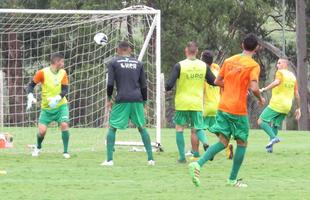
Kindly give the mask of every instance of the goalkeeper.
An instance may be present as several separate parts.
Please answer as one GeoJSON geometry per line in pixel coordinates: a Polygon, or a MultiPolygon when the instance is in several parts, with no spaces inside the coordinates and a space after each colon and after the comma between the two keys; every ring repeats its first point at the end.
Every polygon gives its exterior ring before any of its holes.
{"type": "Polygon", "coordinates": [[[148,161],[148,165],[156,165],[153,156],[150,137],[145,127],[144,105],[146,105],[147,97],[147,86],[145,73],[142,63],[136,59],[130,56],[131,52],[131,48],[127,42],[124,41],[119,43],[117,50],[118,55],[108,64],[108,78],[107,91],[108,101],[107,103],[108,109],[112,109],[109,122],[110,127],[107,134],[107,160],[102,163],[103,166],[113,166],[113,153],[115,141],[116,129],[127,129],[129,119],[138,129],[147,153],[148,161]],[[115,103],[112,108],[112,97],[114,86],[114,81],[116,85],[117,94],[115,99],[115,103]]]}
{"type": "Polygon", "coordinates": [[[60,126],[62,133],[63,147],[64,145],[63,158],[70,158],[70,154],[68,153],[69,133],[69,111],[66,96],[68,93],[68,77],[66,71],[63,69],[64,65],[64,57],[57,53],[56,53],[51,56],[51,63],[50,67],[47,67],[37,71],[33,79],[29,84],[27,90],[27,110],[31,110],[32,104],[36,102],[33,93],[34,88],[37,84],[41,84],[42,91],[41,94],[42,95],[41,110],[39,118],[39,123],[38,127],[39,131],[37,135],[37,144],[34,148],[31,155],[35,157],[39,156],[42,146],[43,141],[47,130],[47,126],[53,121],[57,122],[60,126]]]}

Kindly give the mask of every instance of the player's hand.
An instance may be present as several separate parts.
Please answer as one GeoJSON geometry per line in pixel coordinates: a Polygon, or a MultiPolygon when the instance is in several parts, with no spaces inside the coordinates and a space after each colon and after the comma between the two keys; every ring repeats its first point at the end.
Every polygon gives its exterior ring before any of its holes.
{"type": "Polygon", "coordinates": [[[106,104],[108,112],[110,112],[112,109],[112,100],[108,100],[106,104]]]}
{"type": "Polygon", "coordinates": [[[260,107],[263,107],[265,103],[265,98],[261,97],[259,100],[259,102],[258,102],[260,107]]]}
{"type": "Polygon", "coordinates": [[[147,116],[148,110],[148,106],[146,102],[144,105],[144,115],[147,116]]]}
{"type": "Polygon", "coordinates": [[[49,104],[48,104],[51,109],[56,108],[57,105],[60,101],[62,99],[60,95],[56,95],[56,96],[49,98],[48,97],[49,104]]]}
{"type": "Polygon", "coordinates": [[[301,110],[299,107],[297,110],[296,108],[295,115],[295,119],[298,120],[300,119],[301,115],[301,110]]]}
{"type": "Polygon", "coordinates": [[[27,96],[27,105],[26,110],[29,111],[32,107],[33,102],[35,104],[37,101],[34,97],[33,93],[29,93],[27,96]]]}
{"type": "Polygon", "coordinates": [[[264,92],[265,90],[265,88],[261,88],[260,90],[259,88],[260,93],[264,92]]]}

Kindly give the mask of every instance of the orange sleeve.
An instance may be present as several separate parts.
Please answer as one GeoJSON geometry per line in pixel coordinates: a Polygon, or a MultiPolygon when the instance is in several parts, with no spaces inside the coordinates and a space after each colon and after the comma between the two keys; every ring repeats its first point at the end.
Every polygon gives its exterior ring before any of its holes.
{"type": "Polygon", "coordinates": [[[259,81],[260,69],[259,65],[258,65],[252,69],[250,75],[250,80],[253,81],[259,81]]]}
{"type": "Polygon", "coordinates": [[[39,70],[39,72],[38,70],[33,78],[34,83],[38,84],[39,83],[43,83],[44,81],[44,74],[43,70],[39,70]]]}
{"type": "Polygon", "coordinates": [[[226,69],[225,65],[226,67],[226,63],[224,60],[224,64],[223,62],[221,69],[220,67],[219,74],[218,75],[222,77],[224,77],[225,73],[225,67],[226,69]]]}
{"type": "Polygon", "coordinates": [[[67,73],[65,72],[64,76],[61,82],[62,85],[68,85],[69,83],[69,81],[67,73]]]}

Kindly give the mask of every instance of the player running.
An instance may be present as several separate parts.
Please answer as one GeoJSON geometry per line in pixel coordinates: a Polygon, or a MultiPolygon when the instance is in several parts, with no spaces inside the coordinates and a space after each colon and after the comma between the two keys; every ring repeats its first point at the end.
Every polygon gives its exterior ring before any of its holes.
{"type": "MultiPolygon", "coordinates": [[[[220,87],[211,85],[206,82],[205,81],[204,90],[204,107],[203,111],[204,125],[204,129],[208,129],[215,124],[215,120],[216,112],[217,112],[220,99],[220,87]]],[[[219,65],[215,63],[213,63],[213,55],[211,51],[207,50],[206,50],[202,52],[201,56],[201,60],[204,61],[211,70],[215,77],[217,77],[220,69],[219,65]]],[[[194,129],[192,129],[191,134],[192,152],[193,156],[193,160],[197,160],[199,157],[199,142],[194,129]]],[[[228,159],[232,159],[233,155],[233,145],[229,144],[226,149],[226,155],[228,159]]],[[[204,146],[205,151],[206,150],[206,146],[204,146]]]]}
{"type": "Polygon", "coordinates": [[[206,63],[196,58],[198,51],[198,45],[194,42],[189,42],[185,49],[186,59],[177,63],[174,67],[172,73],[170,80],[166,83],[166,91],[171,90],[176,83],[175,106],[176,113],[175,111],[174,121],[176,125],[176,141],[179,153],[178,163],[186,163],[185,152],[185,145],[183,133],[185,126],[188,125],[195,129],[195,132],[199,140],[204,146],[208,146],[206,137],[204,129],[203,114],[203,94],[205,79],[209,84],[214,85],[215,78],[213,74],[210,69],[206,65],[206,63]]]}
{"type": "Polygon", "coordinates": [[[273,153],[273,144],[280,142],[280,140],[277,136],[279,128],[281,128],[283,121],[291,109],[294,96],[296,101],[297,107],[295,111],[295,117],[297,121],[301,116],[300,103],[300,99],[299,95],[297,82],[296,78],[294,74],[288,70],[288,60],[282,58],[277,61],[277,69],[275,80],[266,87],[263,88],[259,91],[263,92],[272,89],[272,97],[270,101],[268,106],[264,109],[258,120],[258,124],[267,134],[270,138],[270,142],[266,145],[266,151],[269,153],[273,153]]]}
{"type": "Polygon", "coordinates": [[[145,127],[144,105],[146,105],[147,97],[147,89],[146,78],[143,66],[143,63],[130,56],[131,50],[129,43],[124,41],[119,43],[117,50],[118,55],[108,64],[108,82],[107,87],[108,105],[109,109],[113,108],[110,115],[109,123],[110,127],[107,134],[107,159],[100,165],[107,166],[113,166],[113,153],[115,141],[116,129],[126,129],[128,125],[129,119],[138,128],[147,153],[148,161],[148,165],[156,165],[153,156],[150,137],[145,127]],[[115,103],[112,108],[112,95],[114,87],[114,81],[116,85],[117,94],[115,98],[115,103]]]}
{"type": "Polygon", "coordinates": [[[27,90],[27,110],[31,110],[32,104],[36,102],[33,93],[34,88],[37,84],[41,84],[41,100],[42,98],[41,106],[41,110],[39,118],[39,123],[38,127],[39,131],[37,135],[37,143],[34,147],[31,155],[35,157],[39,156],[42,146],[43,141],[49,124],[54,121],[58,123],[60,126],[62,134],[62,138],[64,149],[63,153],[63,157],[67,159],[70,158],[70,154],[68,153],[69,133],[69,110],[66,96],[68,93],[68,85],[69,83],[67,74],[65,70],[63,69],[64,65],[64,57],[60,54],[56,53],[51,56],[51,63],[50,67],[47,67],[37,71],[33,79],[29,84],[27,90]]]}
{"type": "Polygon", "coordinates": [[[249,131],[249,123],[247,113],[247,97],[249,88],[258,99],[261,106],[264,104],[265,100],[261,95],[259,90],[258,83],[260,68],[257,62],[252,57],[255,53],[258,44],[255,35],[249,34],[244,39],[242,45],[244,51],[240,54],[235,55],[225,60],[215,81],[216,85],[223,87],[220,102],[216,116],[216,122],[210,129],[211,132],[218,134],[219,141],[213,145],[209,147],[202,157],[196,162],[191,163],[189,166],[189,171],[194,185],[199,186],[200,184],[199,176],[201,167],[218,153],[224,149],[229,143],[231,136],[236,140],[237,146],[233,160],[232,170],[226,184],[237,187],[247,187],[247,185],[241,182],[237,178],[238,173],[243,161],[246,150],[249,131]]]}

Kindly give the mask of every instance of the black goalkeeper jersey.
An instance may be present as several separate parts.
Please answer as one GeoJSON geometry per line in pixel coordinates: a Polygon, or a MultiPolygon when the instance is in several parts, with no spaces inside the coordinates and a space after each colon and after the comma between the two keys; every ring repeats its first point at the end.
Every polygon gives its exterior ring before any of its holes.
{"type": "Polygon", "coordinates": [[[114,84],[115,82],[117,92],[115,102],[119,103],[126,102],[142,102],[147,100],[147,88],[145,72],[144,73],[143,63],[132,57],[126,57],[116,56],[108,65],[108,76],[107,93],[108,97],[111,97],[113,92],[114,84]]]}

